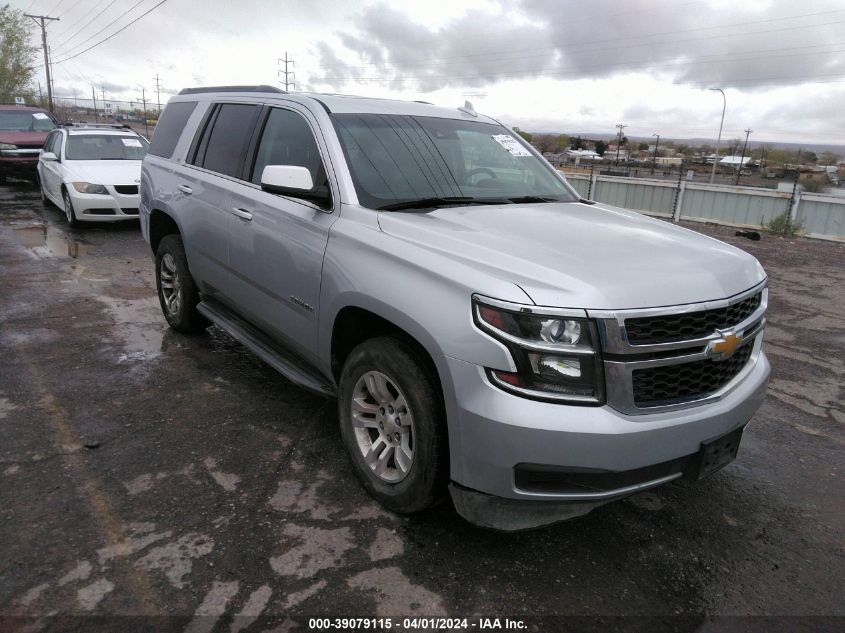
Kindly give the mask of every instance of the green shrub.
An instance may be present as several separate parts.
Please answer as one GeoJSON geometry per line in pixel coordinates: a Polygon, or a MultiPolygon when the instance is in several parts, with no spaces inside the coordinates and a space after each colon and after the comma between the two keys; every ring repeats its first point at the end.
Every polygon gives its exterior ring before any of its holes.
{"type": "Polygon", "coordinates": [[[803,190],[808,193],[823,193],[826,189],[826,185],[822,180],[814,178],[809,178],[801,181],[801,185],[803,186],[803,190]]]}
{"type": "Polygon", "coordinates": [[[800,221],[791,219],[788,212],[782,214],[763,224],[763,228],[773,235],[791,238],[803,233],[804,228],[800,221]]]}

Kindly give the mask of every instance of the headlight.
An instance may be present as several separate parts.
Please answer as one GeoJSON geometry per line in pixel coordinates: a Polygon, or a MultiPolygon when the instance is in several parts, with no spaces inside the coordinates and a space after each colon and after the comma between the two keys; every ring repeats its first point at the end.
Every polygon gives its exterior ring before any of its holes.
{"type": "Polygon", "coordinates": [[[81,193],[103,195],[108,195],[109,193],[105,186],[86,182],[72,182],[73,186],[77,191],[81,193]]]}
{"type": "Polygon", "coordinates": [[[594,322],[586,318],[533,313],[534,308],[510,309],[484,303],[482,298],[474,297],[473,312],[476,325],[508,347],[517,368],[516,373],[488,368],[488,376],[493,383],[505,390],[525,397],[565,402],[573,404],[599,405],[604,403],[604,384],[597,329],[594,322]]]}
{"type": "Polygon", "coordinates": [[[14,144],[6,143],[5,143],[0,143],[0,150],[15,150],[19,148],[14,144]]]}

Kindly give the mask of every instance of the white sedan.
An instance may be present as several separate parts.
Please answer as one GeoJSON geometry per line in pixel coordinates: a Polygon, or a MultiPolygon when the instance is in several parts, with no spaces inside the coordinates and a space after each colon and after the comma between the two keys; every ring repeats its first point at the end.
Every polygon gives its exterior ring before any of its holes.
{"type": "Polygon", "coordinates": [[[69,225],[74,227],[85,221],[109,221],[137,219],[140,200],[139,188],[142,160],[148,148],[148,141],[127,127],[115,125],[78,125],[56,128],[49,134],[39,158],[37,169],[42,200],[52,202],[65,212],[69,225]]]}

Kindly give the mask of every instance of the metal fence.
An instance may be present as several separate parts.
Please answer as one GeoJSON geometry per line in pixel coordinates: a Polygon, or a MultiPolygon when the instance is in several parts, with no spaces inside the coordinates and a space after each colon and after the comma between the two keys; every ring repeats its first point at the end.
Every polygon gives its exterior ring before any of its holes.
{"type": "Polygon", "coordinates": [[[676,220],[700,221],[745,228],[758,228],[785,213],[802,224],[807,237],[840,241],[845,241],[845,197],[830,196],[800,192],[795,186],[788,192],[752,187],[741,187],[689,182],[678,177],[674,182],[660,179],[632,178],[606,175],[564,174],[568,181],[583,198],[676,220]]]}

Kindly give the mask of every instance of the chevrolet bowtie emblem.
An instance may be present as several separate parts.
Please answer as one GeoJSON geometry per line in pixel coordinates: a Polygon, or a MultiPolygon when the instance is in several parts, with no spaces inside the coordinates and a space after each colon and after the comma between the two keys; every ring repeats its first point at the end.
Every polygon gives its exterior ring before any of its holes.
{"type": "Polygon", "coordinates": [[[710,342],[708,346],[708,355],[722,359],[726,359],[730,357],[742,343],[743,339],[742,335],[737,334],[732,332],[728,333],[722,333],[722,338],[710,342]]]}

